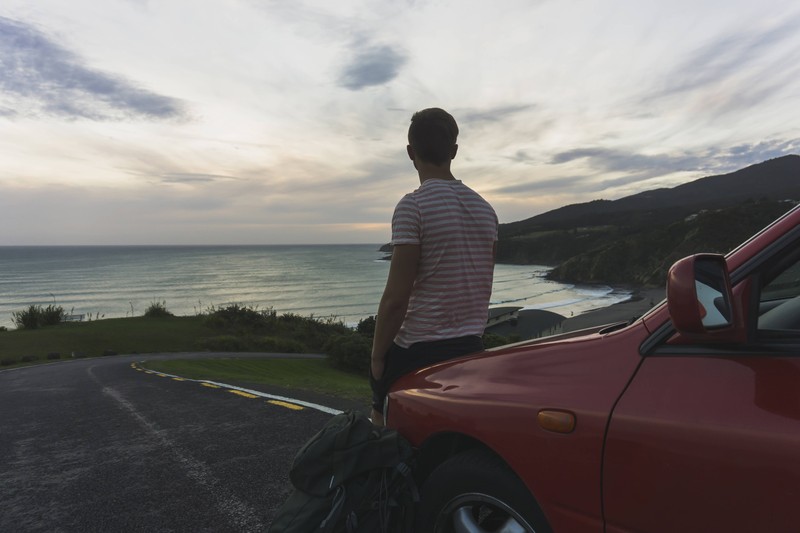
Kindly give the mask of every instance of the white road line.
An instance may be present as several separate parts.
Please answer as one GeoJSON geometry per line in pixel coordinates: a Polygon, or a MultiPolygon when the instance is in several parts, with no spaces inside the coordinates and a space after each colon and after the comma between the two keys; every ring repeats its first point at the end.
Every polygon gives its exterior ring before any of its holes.
{"type": "MultiPolygon", "coordinates": [[[[342,413],[342,411],[318,404],[283,396],[269,394],[262,392],[223,383],[216,382],[208,380],[199,380],[187,378],[183,378],[187,381],[216,386],[239,391],[268,399],[276,400],[291,403],[320,411],[328,414],[335,415],[342,413]]],[[[159,373],[165,376],[175,378],[182,378],[181,376],[164,373],[159,373]]]]}
{"type": "Polygon", "coordinates": [[[172,454],[182,468],[187,477],[206,489],[210,495],[218,512],[227,516],[229,521],[239,531],[256,532],[265,530],[265,525],[261,522],[255,509],[230,491],[223,484],[211,471],[207,465],[191,456],[178,444],[167,436],[166,431],[159,428],[117,391],[110,387],[104,386],[102,392],[114,400],[123,408],[131,414],[150,437],[160,443],[163,448],[172,454]]]}

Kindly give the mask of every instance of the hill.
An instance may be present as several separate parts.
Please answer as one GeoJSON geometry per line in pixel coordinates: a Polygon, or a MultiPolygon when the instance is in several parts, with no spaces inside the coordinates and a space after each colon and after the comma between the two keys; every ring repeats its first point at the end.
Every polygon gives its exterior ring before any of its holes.
{"type": "Polygon", "coordinates": [[[686,255],[703,251],[725,253],[794,205],[786,200],[800,200],[800,155],[791,155],[760,163],[729,174],[706,177],[672,188],[656,189],[612,201],[600,200],[567,206],[521,221],[501,225],[497,262],[506,263],[554,265],[554,270],[549,275],[551,279],[570,282],[651,285],[661,285],[672,262],[686,255]]]}

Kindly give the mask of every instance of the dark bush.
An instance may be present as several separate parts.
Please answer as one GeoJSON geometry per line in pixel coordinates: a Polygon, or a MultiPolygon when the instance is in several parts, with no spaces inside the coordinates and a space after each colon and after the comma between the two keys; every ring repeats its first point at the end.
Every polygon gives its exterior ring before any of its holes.
{"type": "Polygon", "coordinates": [[[306,347],[300,342],[292,339],[288,339],[266,336],[253,339],[252,344],[252,349],[255,351],[279,353],[303,353],[306,351],[306,347]]]}
{"type": "Polygon", "coordinates": [[[313,316],[305,317],[291,313],[286,313],[278,318],[278,322],[279,330],[283,336],[292,338],[301,339],[306,346],[313,350],[324,350],[327,343],[332,336],[339,335],[352,334],[352,330],[334,317],[322,318],[318,318],[313,316]]]}
{"type": "Polygon", "coordinates": [[[262,330],[268,330],[272,328],[276,321],[276,313],[273,309],[261,310],[248,306],[237,304],[229,304],[228,306],[211,310],[206,317],[206,324],[217,329],[262,330]]]}
{"type": "Polygon", "coordinates": [[[324,348],[325,352],[328,356],[334,366],[338,368],[366,375],[370,367],[371,341],[357,333],[352,332],[348,334],[338,334],[330,337],[324,348]]]}
{"type": "Polygon", "coordinates": [[[21,362],[31,362],[35,361],[39,359],[40,358],[34,355],[26,355],[21,358],[21,362]]]}
{"type": "Polygon", "coordinates": [[[221,336],[199,339],[197,342],[198,349],[208,351],[242,351],[245,347],[245,343],[238,337],[231,335],[221,335],[221,336]]]}
{"type": "Polygon", "coordinates": [[[62,307],[51,304],[44,308],[39,305],[30,305],[28,309],[17,312],[12,312],[12,319],[18,329],[35,329],[45,326],[56,325],[64,321],[66,313],[62,307]]]}
{"type": "Polygon", "coordinates": [[[376,316],[371,316],[364,319],[360,320],[355,330],[360,334],[371,339],[374,337],[374,333],[376,324],[376,316]]]}
{"type": "Polygon", "coordinates": [[[16,364],[18,362],[16,358],[10,357],[7,357],[0,359],[0,366],[8,366],[16,364]]]}
{"type": "Polygon", "coordinates": [[[66,313],[62,306],[58,306],[51,304],[41,310],[40,326],[45,326],[56,325],[65,321],[66,313]]]}
{"type": "Polygon", "coordinates": [[[47,359],[49,360],[53,360],[60,359],[61,356],[60,353],[56,352],[52,352],[47,354],[47,359]]]}
{"type": "Polygon", "coordinates": [[[31,304],[27,310],[16,312],[12,312],[12,319],[18,330],[19,329],[35,329],[39,327],[40,322],[41,306],[32,305],[31,304]]]}
{"type": "Polygon", "coordinates": [[[107,349],[102,351],[102,356],[113,356],[118,355],[118,352],[114,350],[107,349]]]}
{"type": "Polygon", "coordinates": [[[492,333],[485,333],[482,338],[485,349],[501,346],[508,344],[512,341],[507,338],[503,336],[492,333]]]}
{"type": "Polygon", "coordinates": [[[153,317],[157,318],[164,317],[171,317],[175,315],[167,310],[165,301],[157,302],[159,301],[154,301],[149,305],[145,311],[144,316],[147,317],[153,317]]]}

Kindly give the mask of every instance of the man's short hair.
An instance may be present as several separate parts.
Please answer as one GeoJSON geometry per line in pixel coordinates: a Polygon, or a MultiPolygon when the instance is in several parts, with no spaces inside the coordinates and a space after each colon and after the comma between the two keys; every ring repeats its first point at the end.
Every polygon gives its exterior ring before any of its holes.
{"type": "Polygon", "coordinates": [[[417,112],[412,116],[408,134],[408,141],[417,157],[423,161],[441,166],[453,158],[453,148],[456,144],[459,131],[455,120],[452,115],[439,108],[429,108],[417,112]]]}

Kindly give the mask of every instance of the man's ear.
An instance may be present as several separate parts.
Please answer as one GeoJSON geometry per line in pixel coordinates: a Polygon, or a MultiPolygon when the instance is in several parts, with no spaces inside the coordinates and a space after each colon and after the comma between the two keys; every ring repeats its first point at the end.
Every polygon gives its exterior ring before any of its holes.
{"type": "Polygon", "coordinates": [[[412,161],[416,158],[415,157],[414,151],[411,145],[409,145],[411,144],[407,145],[407,153],[409,157],[412,161]]]}
{"type": "Polygon", "coordinates": [[[458,149],[458,145],[456,144],[454,144],[451,155],[451,159],[454,159],[456,156],[458,149]]]}

